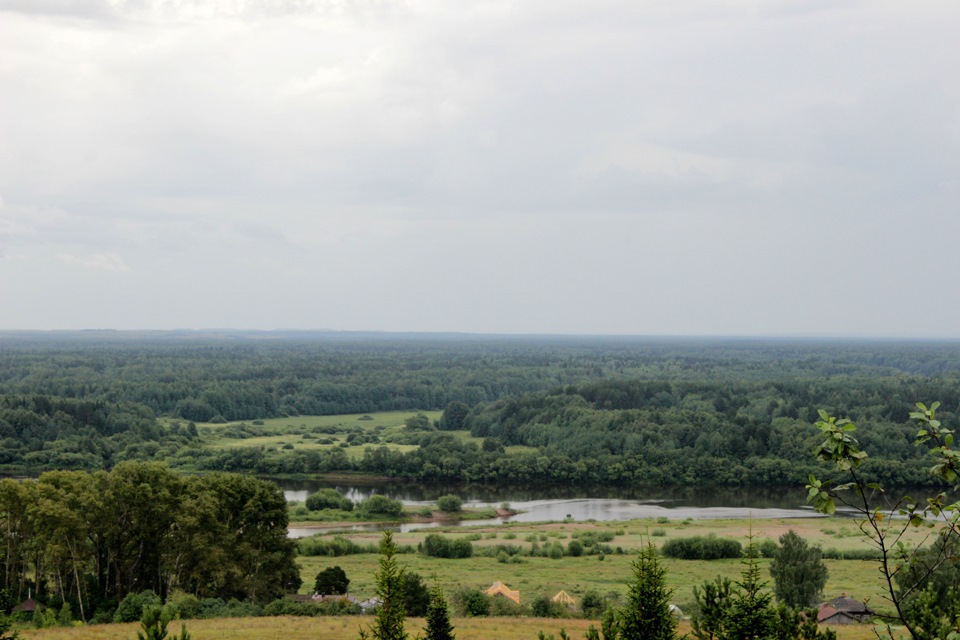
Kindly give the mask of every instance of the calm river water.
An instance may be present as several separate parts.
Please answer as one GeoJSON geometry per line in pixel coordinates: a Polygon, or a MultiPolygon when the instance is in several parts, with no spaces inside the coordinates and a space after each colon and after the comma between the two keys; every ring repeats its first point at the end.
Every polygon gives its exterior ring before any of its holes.
{"type": "MultiPolygon", "coordinates": [[[[811,517],[816,515],[805,503],[805,491],[801,488],[742,489],[736,488],[711,489],[697,488],[620,489],[602,488],[593,489],[562,487],[494,487],[417,485],[405,483],[347,484],[327,484],[317,481],[276,480],[288,500],[303,501],[311,493],[319,489],[332,486],[356,502],[376,493],[400,500],[407,506],[433,506],[438,497],[452,493],[463,498],[465,507],[497,507],[505,502],[521,513],[505,519],[473,520],[456,523],[411,523],[399,526],[401,531],[443,526],[478,526],[510,522],[533,522],[570,519],[576,521],[590,520],[607,521],[665,517],[670,519],[769,518],[811,517]]],[[[304,537],[318,532],[316,528],[290,528],[290,537],[304,537]]],[[[344,525],[343,529],[368,530],[378,528],[364,525],[344,525]]]]}

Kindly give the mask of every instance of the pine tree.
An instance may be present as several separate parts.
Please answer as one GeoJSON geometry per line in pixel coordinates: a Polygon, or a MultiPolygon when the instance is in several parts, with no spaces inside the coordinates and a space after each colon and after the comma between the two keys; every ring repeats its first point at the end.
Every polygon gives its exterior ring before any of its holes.
{"type": "Polygon", "coordinates": [[[426,617],[427,626],[426,633],[423,640],[456,640],[453,632],[454,628],[450,620],[447,602],[439,585],[435,582],[430,592],[430,603],[427,610],[426,617]]]}
{"type": "Polygon", "coordinates": [[[677,621],[670,610],[670,598],[673,591],[665,586],[665,569],[659,564],[654,545],[648,542],[646,548],[642,550],[638,559],[633,562],[634,581],[629,588],[628,600],[617,616],[616,635],[619,640],[672,640],[676,637],[677,621]]]}
{"type": "Polygon", "coordinates": [[[369,638],[376,640],[407,640],[408,636],[404,628],[405,610],[403,600],[403,577],[406,569],[398,565],[395,559],[396,547],[393,541],[392,530],[384,530],[380,547],[381,557],[379,561],[379,569],[375,575],[377,587],[376,594],[381,601],[373,624],[370,628],[371,636],[361,629],[360,636],[361,640],[369,638]]]}
{"type": "MultiPolygon", "coordinates": [[[[746,566],[741,573],[741,580],[735,582],[735,587],[729,601],[729,607],[725,616],[723,628],[719,634],[720,640],[763,640],[775,637],[776,612],[771,605],[772,595],[765,590],[767,583],[760,580],[760,569],[754,554],[748,553],[745,562],[746,566]]],[[[753,545],[753,536],[751,527],[747,549],[751,549],[753,545]]]]}

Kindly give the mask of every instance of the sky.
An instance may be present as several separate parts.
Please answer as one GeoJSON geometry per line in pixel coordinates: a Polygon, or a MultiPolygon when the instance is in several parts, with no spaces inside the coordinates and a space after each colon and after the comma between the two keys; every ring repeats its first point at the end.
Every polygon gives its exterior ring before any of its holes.
{"type": "Polygon", "coordinates": [[[960,338],[960,4],[952,0],[624,0],[0,0],[0,329],[72,329],[275,328],[492,333],[960,338]]]}

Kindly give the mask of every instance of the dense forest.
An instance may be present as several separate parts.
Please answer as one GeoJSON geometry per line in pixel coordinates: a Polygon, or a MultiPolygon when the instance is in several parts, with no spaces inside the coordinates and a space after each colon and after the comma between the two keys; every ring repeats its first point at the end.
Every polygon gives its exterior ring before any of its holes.
{"type": "Polygon", "coordinates": [[[0,334],[0,465],[23,469],[107,469],[124,460],[161,460],[185,470],[251,471],[268,474],[349,471],[432,480],[500,481],[615,484],[760,484],[800,482],[815,467],[810,452],[817,436],[812,424],[820,407],[861,424],[861,440],[875,458],[867,470],[891,482],[925,482],[924,452],[914,447],[906,416],[916,401],[941,400],[945,424],[954,425],[960,400],[960,343],[791,340],[514,337],[372,334],[203,334],[175,332],[152,334],[0,334]],[[206,449],[199,440],[194,422],[250,421],[281,416],[357,413],[396,410],[445,410],[438,424],[394,439],[394,443],[418,445],[413,451],[399,452],[387,442],[372,442],[360,460],[347,457],[341,449],[292,451],[264,448],[206,449]],[[468,430],[482,446],[444,432],[468,430]]]}
{"type": "Polygon", "coordinates": [[[8,602],[0,602],[0,611],[26,598],[28,592],[44,595],[49,607],[67,603],[83,619],[109,619],[126,595],[150,590],[162,597],[176,589],[201,598],[246,599],[265,603],[300,587],[294,543],[287,538],[287,507],[282,492],[272,483],[237,474],[212,474],[201,477],[182,476],[159,464],[122,463],[109,472],[52,471],[34,480],[0,480],[0,527],[4,533],[0,556],[0,595],[8,602]]]}

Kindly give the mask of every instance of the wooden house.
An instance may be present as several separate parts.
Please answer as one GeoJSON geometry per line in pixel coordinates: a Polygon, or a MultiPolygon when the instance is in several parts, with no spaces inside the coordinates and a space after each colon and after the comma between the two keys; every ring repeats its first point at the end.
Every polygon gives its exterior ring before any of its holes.
{"type": "Polygon", "coordinates": [[[517,604],[520,604],[520,594],[519,590],[512,590],[503,583],[498,581],[493,583],[493,585],[484,592],[487,595],[492,597],[497,596],[501,596],[506,598],[517,604]]]}

